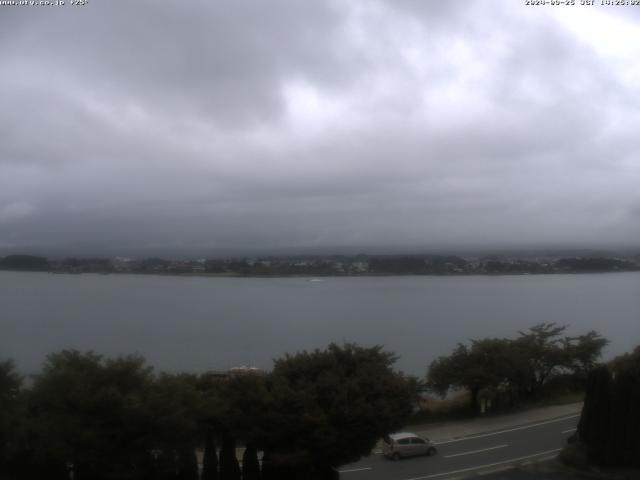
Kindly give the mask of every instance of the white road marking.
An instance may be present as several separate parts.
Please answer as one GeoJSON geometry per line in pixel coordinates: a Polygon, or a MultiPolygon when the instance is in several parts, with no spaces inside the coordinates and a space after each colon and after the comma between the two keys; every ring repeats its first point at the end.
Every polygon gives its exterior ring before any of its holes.
{"type": "Polygon", "coordinates": [[[339,470],[339,473],[350,473],[355,472],[372,470],[372,467],[363,467],[365,468],[360,468],[343,470],[339,470]]]}
{"type": "Polygon", "coordinates": [[[488,464],[452,471],[418,477],[413,477],[405,480],[423,480],[450,475],[472,471],[491,467],[520,461],[535,457],[559,452],[562,449],[554,449],[526,456],[511,459],[499,462],[488,464]]]}
{"type": "Polygon", "coordinates": [[[470,436],[462,438],[439,442],[434,443],[437,445],[442,445],[456,442],[472,440],[478,439],[510,432],[537,427],[538,426],[554,423],[578,417],[581,415],[579,414],[570,416],[546,421],[535,424],[512,428],[500,431],[477,435],[470,436]]]}
{"type": "Polygon", "coordinates": [[[572,429],[568,429],[561,432],[563,434],[569,433],[577,430],[577,428],[570,428],[572,429]]]}
{"type": "Polygon", "coordinates": [[[507,444],[503,444],[505,445],[501,445],[487,448],[483,449],[475,450],[461,453],[443,456],[443,458],[450,458],[467,455],[484,452],[487,451],[494,450],[507,447],[510,446],[507,444]]]}

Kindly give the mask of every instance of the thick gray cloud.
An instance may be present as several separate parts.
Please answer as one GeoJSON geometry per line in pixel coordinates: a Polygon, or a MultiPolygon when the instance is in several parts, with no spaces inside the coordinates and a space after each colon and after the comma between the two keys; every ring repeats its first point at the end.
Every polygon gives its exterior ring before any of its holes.
{"type": "Polygon", "coordinates": [[[524,245],[611,245],[636,243],[640,232],[640,164],[638,150],[640,18],[634,9],[526,7],[518,2],[327,1],[137,2],[90,0],[86,7],[0,6],[0,247],[13,250],[78,245],[99,249],[179,247],[216,250],[286,248],[420,248],[524,245]]]}

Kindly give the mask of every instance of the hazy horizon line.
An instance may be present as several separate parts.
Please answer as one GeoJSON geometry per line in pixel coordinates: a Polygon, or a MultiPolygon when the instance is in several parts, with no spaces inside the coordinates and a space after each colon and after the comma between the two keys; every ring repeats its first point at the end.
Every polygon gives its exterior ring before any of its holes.
{"type": "Polygon", "coordinates": [[[524,256],[549,255],[609,255],[620,254],[629,255],[640,254],[640,245],[530,245],[526,246],[506,245],[494,245],[492,246],[459,246],[453,247],[435,246],[431,247],[385,246],[372,247],[358,246],[323,247],[282,247],[260,248],[215,248],[193,247],[90,247],[86,246],[72,247],[0,247],[0,257],[15,255],[34,255],[54,259],[72,257],[88,258],[97,257],[121,257],[144,258],[156,257],[179,258],[232,258],[265,257],[318,256],[324,257],[343,256],[426,256],[431,255],[440,256],[453,255],[462,256],[515,255],[524,256]]]}

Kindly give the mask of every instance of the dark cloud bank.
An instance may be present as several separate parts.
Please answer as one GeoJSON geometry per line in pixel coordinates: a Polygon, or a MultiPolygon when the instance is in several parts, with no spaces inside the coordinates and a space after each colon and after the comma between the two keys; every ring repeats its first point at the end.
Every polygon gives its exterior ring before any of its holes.
{"type": "Polygon", "coordinates": [[[482,247],[637,246],[640,232],[639,88],[640,18],[632,9],[528,8],[518,2],[327,1],[137,2],[93,0],[85,7],[0,7],[0,251],[75,249],[87,252],[168,251],[405,250],[482,247]]]}

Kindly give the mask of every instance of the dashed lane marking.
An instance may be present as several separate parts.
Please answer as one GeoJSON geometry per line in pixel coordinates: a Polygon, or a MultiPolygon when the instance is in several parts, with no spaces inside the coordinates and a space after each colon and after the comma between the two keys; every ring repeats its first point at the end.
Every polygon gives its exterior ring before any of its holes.
{"type": "Polygon", "coordinates": [[[356,472],[372,470],[372,467],[364,467],[362,468],[351,469],[343,470],[339,470],[339,473],[352,473],[356,472]]]}
{"type": "Polygon", "coordinates": [[[507,444],[503,444],[505,445],[500,445],[483,449],[476,450],[465,452],[454,454],[443,456],[443,458],[450,458],[479,453],[503,448],[510,446],[507,444]]]}

